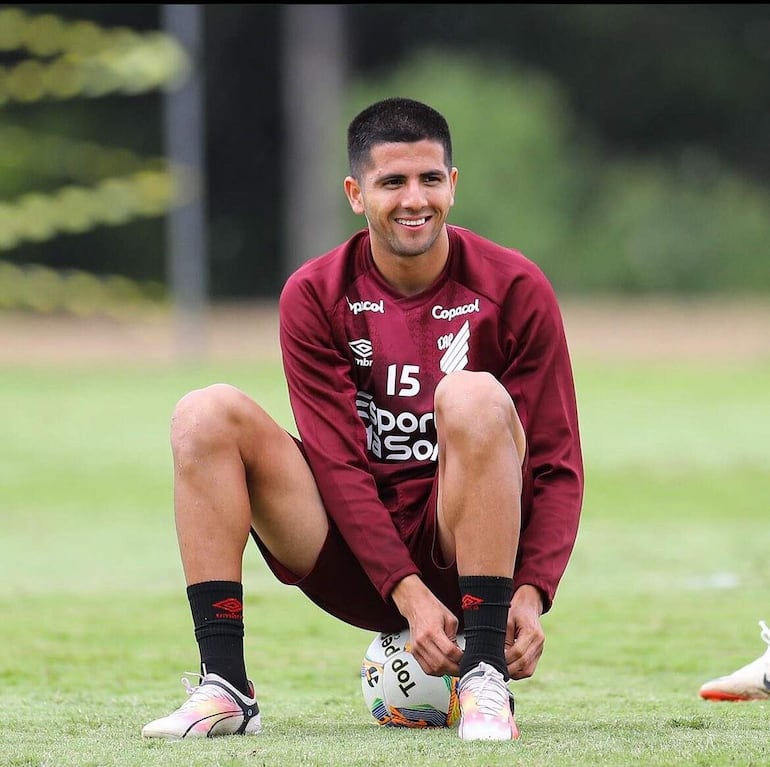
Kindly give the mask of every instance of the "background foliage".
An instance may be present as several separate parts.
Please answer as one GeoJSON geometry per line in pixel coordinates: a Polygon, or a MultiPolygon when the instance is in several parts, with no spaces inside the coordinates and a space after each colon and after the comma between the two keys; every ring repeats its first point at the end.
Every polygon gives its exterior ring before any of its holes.
{"type": "Polygon", "coordinates": [[[487,61],[442,50],[405,60],[389,77],[358,83],[348,112],[353,114],[373,99],[398,93],[429,101],[447,116],[453,131],[454,161],[460,170],[457,197],[451,220],[524,252],[542,266],[561,293],[666,293],[765,292],[770,290],[770,189],[692,148],[684,148],[675,162],[629,157],[603,162],[599,141],[578,128],[563,88],[552,78],[499,60],[487,61]]]}
{"type": "MultiPolygon", "coordinates": [[[[561,291],[690,294],[769,291],[770,112],[770,8],[767,4],[613,5],[425,5],[361,4],[344,7],[347,44],[339,55],[348,64],[349,84],[340,112],[338,156],[322,194],[338,191],[344,171],[344,127],[356,108],[375,97],[399,91],[426,99],[445,110],[454,130],[462,183],[453,219],[518,248],[539,262],[561,291]]],[[[213,299],[273,297],[280,288],[284,255],[281,225],[286,185],[303,181],[282,177],[281,38],[283,5],[204,6],[204,69],[207,139],[206,193],[210,228],[211,289],[213,299]]],[[[0,126],[101,146],[115,159],[162,156],[160,92],[153,91],[84,98],[11,101],[0,104],[0,126]]],[[[1,255],[19,268],[34,265],[129,277],[153,291],[165,278],[163,214],[157,211],[114,227],[100,222],[90,230],[66,232],[51,243],[20,241],[1,255]]],[[[18,5],[35,19],[48,14],[67,20],[90,20],[106,29],[128,28],[146,34],[160,29],[160,5],[59,5],[18,5]]],[[[0,189],[5,202],[58,181],[63,163],[17,163],[23,154],[6,131],[0,170],[0,189]]],[[[23,64],[30,52],[5,48],[0,34],[0,65],[10,68],[23,64]]],[[[340,213],[340,238],[362,222],[350,220],[340,213]]]]}

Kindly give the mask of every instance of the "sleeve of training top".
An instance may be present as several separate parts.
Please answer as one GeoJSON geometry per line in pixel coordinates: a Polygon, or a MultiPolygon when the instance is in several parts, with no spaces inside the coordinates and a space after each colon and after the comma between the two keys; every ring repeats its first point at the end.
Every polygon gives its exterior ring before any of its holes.
{"type": "Polygon", "coordinates": [[[355,404],[356,389],[350,375],[350,363],[334,345],[329,307],[323,306],[310,281],[289,278],[279,300],[281,349],[288,391],[295,422],[326,510],[383,599],[387,599],[395,585],[403,578],[419,571],[391,521],[390,514],[379,498],[366,453],[366,433],[355,404]]]}
{"type": "Polygon", "coordinates": [[[576,539],[583,495],[583,469],[573,375],[561,313],[552,286],[538,269],[532,277],[514,286],[506,303],[503,319],[510,331],[507,341],[511,350],[511,358],[502,378],[515,403],[527,437],[528,462],[531,473],[531,486],[524,488],[527,509],[523,518],[513,587],[529,584],[539,587],[544,599],[544,611],[550,609],[559,582],[565,570],[576,539]]]}

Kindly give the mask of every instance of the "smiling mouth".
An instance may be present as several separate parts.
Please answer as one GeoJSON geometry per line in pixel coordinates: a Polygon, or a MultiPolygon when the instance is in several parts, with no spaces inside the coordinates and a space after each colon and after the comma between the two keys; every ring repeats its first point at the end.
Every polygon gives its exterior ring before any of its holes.
{"type": "Polygon", "coordinates": [[[429,220],[425,217],[418,219],[396,219],[396,223],[409,227],[418,227],[423,225],[429,220]]]}

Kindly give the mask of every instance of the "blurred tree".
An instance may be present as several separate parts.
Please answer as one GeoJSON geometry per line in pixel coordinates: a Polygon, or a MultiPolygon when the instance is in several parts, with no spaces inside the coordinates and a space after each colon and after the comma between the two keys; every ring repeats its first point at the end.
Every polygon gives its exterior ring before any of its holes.
{"type": "Polygon", "coordinates": [[[750,4],[498,4],[461,5],[409,4],[408,11],[400,4],[356,4],[349,7],[353,64],[358,72],[372,73],[390,68],[409,52],[439,43],[487,57],[497,56],[550,73],[563,84],[573,111],[615,152],[663,152],[696,142],[709,146],[723,158],[764,183],[770,181],[770,3],[750,4]],[[372,30],[382,30],[387,44],[374,42],[372,30]]]}
{"type": "MultiPolygon", "coordinates": [[[[596,141],[588,141],[584,130],[578,137],[563,87],[554,79],[499,59],[484,59],[439,47],[403,59],[398,68],[372,79],[360,79],[350,93],[348,112],[354,114],[373,99],[397,93],[435,104],[452,125],[455,164],[460,169],[456,201],[449,220],[521,251],[536,261],[561,293],[696,294],[770,293],[770,190],[689,148],[674,162],[628,157],[605,161],[596,141]]],[[[363,219],[351,216],[350,229],[362,227],[363,219]]]]}
{"type": "MultiPolygon", "coordinates": [[[[573,135],[594,143],[596,162],[650,160],[677,167],[696,156],[699,167],[735,168],[767,189],[770,185],[770,14],[769,4],[346,4],[347,41],[342,52],[356,77],[370,79],[396,69],[413,52],[439,46],[490,61],[503,61],[551,75],[563,87],[573,135]]],[[[283,82],[280,24],[281,5],[273,4],[206,5],[204,42],[211,274],[211,292],[216,299],[276,295],[282,281],[284,204],[287,180],[282,174],[285,145],[281,97],[283,82]]],[[[156,154],[163,144],[158,93],[65,102],[48,101],[2,106],[0,120],[126,148],[142,154],[156,154]]],[[[147,219],[121,227],[121,237],[106,229],[58,237],[55,246],[24,244],[8,254],[13,260],[124,273],[149,280],[163,277],[163,222],[147,219]]],[[[71,19],[91,19],[102,25],[148,30],[159,28],[159,4],[33,5],[17,6],[35,14],[51,13],[71,19]]],[[[19,61],[19,52],[0,52],[0,65],[19,61]]],[[[344,123],[351,115],[340,115],[340,148],[344,145],[344,123]]],[[[658,277],[639,276],[640,283],[658,285],[658,277]]],[[[333,188],[310,190],[316,194],[333,194],[333,188]]]]}

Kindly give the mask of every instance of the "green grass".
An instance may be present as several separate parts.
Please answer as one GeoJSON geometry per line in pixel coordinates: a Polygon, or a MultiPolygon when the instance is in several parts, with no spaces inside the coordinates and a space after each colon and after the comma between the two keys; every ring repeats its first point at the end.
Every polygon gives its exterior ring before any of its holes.
{"type": "Polygon", "coordinates": [[[696,696],[700,683],[754,659],[763,650],[756,621],[769,616],[768,520],[770,490],[770,361],[724,368],[715,361],[696,366],[585,362],[575,361],[587,475],[584,515],[575,551],[552,612],[544,618],[547,648],[534,678],[515,684],[522,739],[517,743],[461,743],[455,731],[402,731],[376,727],[362,704],[358,671],[370,634],[336,622],[269,575],[254,548],[247,552],[245,581],[248,665],[256,683],[265,727],[261,736],[178,743],[145,742],[138,735],[143,724],[177,706],[185,695],[177,678],[198,665],[173,529],[168,423],[175,401],[190,388],[225,379],[251,392],[291,427],[282,380],[275,365],[51,370],[4,369],[0,375],[0,522],[0,765],[18,767],[139,767],[345,765],[700,765],[758,765],[770,762],[769,703],[707,704],[696,696]]]}

